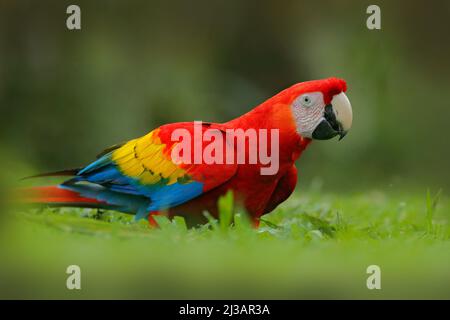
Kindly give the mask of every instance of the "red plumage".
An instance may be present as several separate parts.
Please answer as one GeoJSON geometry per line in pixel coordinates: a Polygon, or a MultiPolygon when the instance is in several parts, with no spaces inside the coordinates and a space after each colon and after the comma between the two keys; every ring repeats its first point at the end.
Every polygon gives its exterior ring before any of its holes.
{"type": "Polygon", "coordinates": [[[41,187],[36,187],[30,188],[23,190],[22,201],[26,203],[43,203],[56,205],[59,204],[64,204],[65,206],[88,207],[93,207],[97,206],[101,207],[104,202],[96,200],[97,199],[83,197],[79,194],[73,191],[62,189],[57,186],[43,186],[41,187]]]}

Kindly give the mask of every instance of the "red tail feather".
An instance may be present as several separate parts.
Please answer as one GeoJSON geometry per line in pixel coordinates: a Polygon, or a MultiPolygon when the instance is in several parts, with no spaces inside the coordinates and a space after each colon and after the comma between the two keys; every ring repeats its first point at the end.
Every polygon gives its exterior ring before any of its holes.
{"type": "Polygon", "coordinates": [[[22,190],[23,194],[21,198],[22,198],[24,203],[49,204],[73,206],[73,205],[80,206],[91,206],[95,207],[105,203],[95,199],[82,197],[78,193],[68,190],[63,189],[57,186],[49,186],[45,187],[33,187],[22,190]]]}

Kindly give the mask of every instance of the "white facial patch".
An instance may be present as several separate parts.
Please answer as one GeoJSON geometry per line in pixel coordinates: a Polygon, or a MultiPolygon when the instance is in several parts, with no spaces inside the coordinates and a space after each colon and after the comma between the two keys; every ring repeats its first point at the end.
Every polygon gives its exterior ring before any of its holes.
{"type": "Polygon", "coordinates": [[[324,103],[323,94],[320,92],[313,92],[304,94],[295,99],[291,107],[296,124],[297,132],[304,137],[311,138],[312,134],[314,130],[323,118],[325,104],[324,103]]]}

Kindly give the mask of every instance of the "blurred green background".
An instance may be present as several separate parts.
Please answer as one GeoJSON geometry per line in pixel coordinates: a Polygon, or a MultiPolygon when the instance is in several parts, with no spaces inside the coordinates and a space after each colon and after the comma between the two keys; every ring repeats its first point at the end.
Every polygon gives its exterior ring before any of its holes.
{"type": "Polygon", "coordinates": [[[411,1],[407,2],[377,1],[382,11],[382,30],[367,30],[366,23],[368,1],[76,1],[82,11],[82,31],[68,31],[65,25],[66,7],[74,1],[1,1],[0,9],[0,142],[3,161],[23,162],[31,166],[30,173],[78,166],[90,162],[99,150],[112,144],[143,135],[158,126],[169,122],[197,120],[223,122],[242,114],[293,83],[332,76],[342,77],[348,81],[348,94],[354,109],[354,128],[342,142],[332,141],[314,143],[300,161],[301,184],[307,184],[317,178],[324,188],[344,190],[349,188],[374,187],[386,188],[407,185],[446,187],[450,184],[448,125],[450,106],[447,94],[450,85],[448,27],[450,5],[448,1],[411,1]]]}
{"type": "Polygon", "coordinates": [[[103,216],[88,210],[16,210],[21,214],[9,216],[0,233],[0,298],[118,298],[317,298],[412,298],[449,298],[449,225],[450,203],[446,192],[450,184],[448,161],[450,154],[449,127],[450,45],[448,41],[450,6],[448,1],[211,1],[22,1],[4,0],[0,2],[0,163],[0,182],[12,184],[21,177],[43,171],[75,167],[89,163],[104,147],[145,134],[164,123],[196,120],[224,122],[238,116],[296,82],[335,76],[346,79],[354,113],[354,126],[345,139],[313,143],[298,162],[300,178],[296,194],[266,219],[279,226],[264,225],[260,231],[236,228],[223,233],[204,229],[188,231],[170,226],[156,231],[132,223],[114,212],[103,216]],[[383,291],[369,291],[365,286],[366,266],[379,263],[383,271],[383,291]],[[65,268],[70,264],[80,264],[83,271],[82,292],[67,291],[65,268]],[[66,27],[66,7],[72,3],[81,6],[82,31],[69,31],[66,27]],[[366,29],[366,7],[372,3],[381,6],[382,30],[366,29]],[[442,188],[440,199],[430,200],[442,188]],[[433,191],[426,202],[426,189],[433,191]]]}

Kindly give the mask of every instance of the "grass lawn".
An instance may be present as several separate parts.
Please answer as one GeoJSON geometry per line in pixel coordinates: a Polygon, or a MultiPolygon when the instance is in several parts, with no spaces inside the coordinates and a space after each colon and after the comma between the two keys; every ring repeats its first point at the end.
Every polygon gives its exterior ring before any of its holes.
{"type": "Polygon", "coordinates": [[[163,217],[159,221],[161,229],[150,229],[146,223],[133,223],[129,215],[85,209],[36,209],[22,210],[3,217],[0,236],[0,298],[267,298],[450,298],[450,228],[448,222],[450,215],[450,203],[445,195],[418,193],[387,193],[372,191],[349,194],[323,194],[312,190],[295,194],[272,213],[263,217],[264,221],[258,230],[251,228],[242,214],[236,214],[234,226],[228,227],[225,223],[232,213],[229,209],[230,199],[222,199],[222,223],[211,219],[210,225],[188,230],[181,218],[170,222],[163,217]],[[66,285],[66,267],[74,264],[81,267],[81,290],[67,290],[66,285]],[[378,265],[381,269],[381,290],[369,290],[366,285],[368,265],[378,265]]]}

